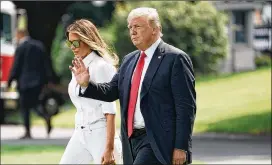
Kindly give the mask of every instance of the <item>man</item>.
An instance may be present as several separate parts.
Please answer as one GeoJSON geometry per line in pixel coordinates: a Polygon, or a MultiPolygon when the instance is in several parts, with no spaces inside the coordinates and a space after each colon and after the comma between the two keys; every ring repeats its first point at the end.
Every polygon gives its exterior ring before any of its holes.
{"type": "Polygon", "coordinates": [[[30,38],[28,34],[27,30],[17,30],[16,37],[18,45],[15,52],[15,56],[13,65],[8,82],[8,87],[10,87],[12,81],[15,80],[17,81],[19,94],[20,95],[19,100],[20,109],[22,113],[24,122],[25,131],[25,135],[21,139],[31,138],[30,127],[30,109],[34,108],[37,113],[45,119],[47,126],[47,133],[49,134],[51,130],[51,123],[49,115],[46,115],[44,111],[40,109],[38,111],[39,96],[45,84],[47,84],[48,80],[50,76],[48,60],[46,56],[45,50],[41,42],[30,38]]]}
{"type": "Polygon", "coordinates": [[[119,98],[121,109],[121,133],[124,164],[184,164],[191,163],[192,159],[191,152],[191,138],[196,110],[196,102],[195,81],[192,63],[188,56],[182,51],[162,41],[161,25],[159,19],[156,9],[150,8],[138,8],[131,11],[128,17],[128,26],[133,44],[139,49],[125,56],[121,65],[117,73],[109,83],[99,83],[89,82],[93,77],[89,74],[81,59],[77,59],[73,60],[74,68],[70,68],[76,76],[77,81],[81,87],[79,96],[90,98],[106,101],[113,101],[119,98]]]}

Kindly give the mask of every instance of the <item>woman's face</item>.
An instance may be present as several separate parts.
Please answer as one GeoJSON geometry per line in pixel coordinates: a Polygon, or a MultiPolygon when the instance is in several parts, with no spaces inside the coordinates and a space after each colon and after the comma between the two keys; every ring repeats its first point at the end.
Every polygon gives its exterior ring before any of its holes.
{"type": "Polygon", "coordinates": [[[80,38],[78,34],[74,33],[69,33],[69,41],[68,39],[67,44],[71,49],[76,57],[81,57],[82,59],[86,56],[91,52],[90,48],[87,44],[80,40],[80,38]]]}

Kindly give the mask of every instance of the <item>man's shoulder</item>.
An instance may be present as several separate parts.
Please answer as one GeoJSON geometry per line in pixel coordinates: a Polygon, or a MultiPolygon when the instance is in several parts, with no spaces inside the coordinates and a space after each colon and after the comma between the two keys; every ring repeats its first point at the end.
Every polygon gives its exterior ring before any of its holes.
{"type": "Polygon", "coordinates": [[[130,58],[139,53],[141,51],[138,50],[134,50],[136,51],[131,52],[124,57],[125,58],[130,58]]]}
{"type": "Polygon", "coordinates": [[[170,44],[166,43],[164,43],[165,45],[164,44],[165,53],[166,55],[175,57],[179,56],[178,57],[186,58],[190,58],[190,56],[184,51],[170,44]]]}
{"type": "Polygon", "coordinates": [[[122,63],[123,63],[130,60],[131,59],[137,54],[141,51],[138,50],[136,50],[124,56],[123,61],[122,59],[122,63]]]}
{"type": "Polygon", "coordinates": [[[166,43],[163,44],[165,44],[164,49],[165,47],[165,51],[166,53],[177,54],[186,54],[184,51],[179,48],[176,47],[170,44],[166,43]]]}
{"type": "Polygon", "coordinates": [[[32,38],[31,37],[28,41],[29,44],[33,46],[38,47],[42,49],[44,48],[44,46],[42,42],[38,40],[32,38]]]}
{"type": "Polygon", "coordinates": [[[173,61],[178,60],[183,61],[187,63],[193,67],[192,61],[190,57],[187,53],[180,49],[172,45],[165,43],[165,54],[166,58],[171,58],[173,61]]]}

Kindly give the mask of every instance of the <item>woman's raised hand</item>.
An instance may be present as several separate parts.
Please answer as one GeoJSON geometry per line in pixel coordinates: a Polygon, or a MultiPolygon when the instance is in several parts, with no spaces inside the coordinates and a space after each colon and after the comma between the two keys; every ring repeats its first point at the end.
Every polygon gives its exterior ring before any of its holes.
{"type": "Polygon", "coordinates": [[[88,86],[90,77],[89,70],[84,64],[81,58],[75,57],[72,61],[73,67],[71,66],[69,66],[69,69],[74,73],[77,83],[82,87],[86,87],[88,86]]]}

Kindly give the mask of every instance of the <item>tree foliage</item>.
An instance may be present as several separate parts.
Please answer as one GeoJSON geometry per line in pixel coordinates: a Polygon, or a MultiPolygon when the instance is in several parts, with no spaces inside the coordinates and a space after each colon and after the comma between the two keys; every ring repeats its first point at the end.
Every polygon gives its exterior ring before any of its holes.
{"type": "Polygon", "coordinates": [[[53,66],[57,75],[61,77],[62,81],[65,83],[71,79],[71,72],[68,67],[71,65],[72,60],[74,57],[73,53],[72,52],[65,44],[64,30],[64,26],[61,24],[60,24],[57,26],[55,39],[54,39],[52,48],[51,53],[52,54],[53,66]]]}
{"type": "Polygon", "coordinates": [[[98,27],[104,26],[104,25],[110,21],[115,7],[115,3],[111,1],[107,2],[103,6],[99,7],[94,6],[91,1],[89,2],[83,2],[79,1],[81,2],[75,2],[70,5],[66,10],[66,14],[62,16],[62,20],[58,23],[55,34],[55,37],[53,41],[52,46],[51,53],[53,62],[53,66],[58,76],[60,76],[64,84],[71,79],[71,72],[68,67],[71,63],[71,62],[74,57],[74,56],[71,50],[66,46],[65,42],[66,38],[65,33],[66,27],[70,24],[75,20],[83,18],[87,19],[91,21],[98,27]]]}
{"type": "Polygon", "coordinates": [[[207,73],[216,71],[218,60],[223,58],[227,53],[227,41],[226,24],[227,18],[224,14],[217,11],[213,5],[209,2],[202,1],[194,3],[183,1],[136,1],[132,2],[128,2],[121,5],[117,5],[113,16],[112,23],[109,27],[109,33],[113,33],[114,36],[107,40],[113,43],[118,54],[121,58],[128,53],[136,49],[132,44],[129,37],[129,33],[127,27],[127,16],[132,9],[139,7],[152,7],[157,9],[159,14],[162,25],[162,29],[163,35],[162,39],[166,42],[181,49],[191,56],[196,72],[201,73],[207,73]]]}

